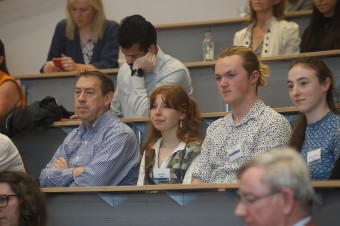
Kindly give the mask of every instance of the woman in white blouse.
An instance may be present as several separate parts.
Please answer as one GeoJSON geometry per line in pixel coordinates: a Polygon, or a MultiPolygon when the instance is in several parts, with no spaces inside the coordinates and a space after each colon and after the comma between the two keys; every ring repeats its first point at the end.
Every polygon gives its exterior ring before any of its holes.
{"type": "Polygon", "coordinates": [[[249,5],[251,10],[250,21],[251,23],[245,28],[235,33],[233,42],[234,46],[245,46],[251,48],[259,57],[299,53],[300,49],[299,27],[297,23],[284,21],[285,0],[250,0],[249,5]]]}
{"type": "Polygon", "coordinates": [[[138,181],[138,185],[159,184],[186,184],[191,183],[191,173],[196,163],[197,157],[200,153],[203,139],[200,134],[199,125],[201,120],[198,108],[196,102],[178,85],[164,85],[154,89],[149,98],[150,102],[150,116],[151,122],[149,128],[148,134],[143,147],[144,152],[141,163],[138,181]]]}

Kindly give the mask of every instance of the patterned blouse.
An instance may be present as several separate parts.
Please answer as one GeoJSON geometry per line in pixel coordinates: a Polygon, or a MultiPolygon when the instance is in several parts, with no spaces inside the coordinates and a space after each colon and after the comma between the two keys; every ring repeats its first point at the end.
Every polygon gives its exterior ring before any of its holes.
{"type": "MultiPolygon", "coordinates": [[[[261,41],[261,42],[258,46],[254,51],[257,56],[260,57],[262,56],[263,46],[263,41],[261,41]]],[[[251,42],[249,48],[253,49],[253,42],[251,42]]]]}
{"type": "Polygon", "coordinates": [[[159,165],[158,160],[159,152],[162,139],[161,137],[153,146],[154,150],[153,155],[153,167],[147,170],[147,173],[145,173],[145,152],[141,161],[138,180],[137,185],[158,184],[191,184],[191,179],[192,171],[196,164],[198,155],[200,154],[202,144],[198,142],[194,142],[186,143],[182,141],[179,145],[163,162],[159,168],[158,165],[159,165]],[[153,176],[153,169],[170,169],[170,176],[171,180],[159,180],[153,176]]]}
{"type": "Polygon", "coordinates": [[[260,99],[251,109],[248,114],[239,124],[235,125],[231,114],[217,120],[210,125],[207,130],[206,137],[203,144],[201,155],[199,156],[197,165],[191,177],[199,179],[207,183],[218,183],[225,182],[234,183],[238,181],[236,173],[240,166],[247,162],[254,156],[273,148],[286,146],[291,133],[290,125],[286,118],[265,105],[260,99]]]}
{"type": "Polygon", "coordinates": [[[335,162],[338,158],[340,154],[340,116],[336,115],[332,112],[328,112],[323,118],[314,123],[307,125],[305,133],[305,138],[303,146],[301,152],[301,154],[308,164],[310,169],[311,175],[312,180],[324,180],[328,179],[334,166],[335,162]],[[314,151],[321,148],[321,159],[317,157],[316,161],[308,161],[307,159],[308,152],[314,151]]]}
{"type": "Polygon", "coordinates": [[[93,38],[91,38],[86,42],[87,43],[81,46],[84,60],[85,64],[89,64],[91,61],[93,54],[94,45],[95,45],[93,38]]]}

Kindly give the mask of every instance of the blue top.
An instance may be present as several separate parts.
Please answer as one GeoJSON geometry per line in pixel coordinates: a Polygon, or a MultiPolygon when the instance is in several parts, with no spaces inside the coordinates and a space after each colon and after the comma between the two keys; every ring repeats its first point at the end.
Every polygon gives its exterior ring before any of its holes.
{"type": "Polygon", "coordinates": [[[309,166],[312,180],[327,180],[331,173],[334,166],[335,162],[338,158],[340,154],[340,116],[336,115],[332,112],[328,112],[323,118],[314,123],[307,125],[305,133],[305,138],[301,152],[301,154],[307,162],[307,152],[315,150],[321,148],[321,161],[317,161],[313,163],[309,163],[309,166]]]}
{"type": "MultiPolygon", "coordinates": [[[[103,36],[94,46],[92,58],[90,64],[94,66],[99,69],[116,68],[118,67],[118,54],[119,50],[118,39],[118,24],[114,21],[106,20],[104,24],[104,31],[103,36]]],[[[52,41],[48,55],[47,61],[51,61],[55,57],[61,57],[61,54],[64,54],[70,57],[77,63],[81,64],[85,64],[82,51],[81,46],[80,38],[78,29],[76,27],[74,40],[67,39],[66,34],[66,20],[62,19],[56,26],[52,41]]]]}
{"type": "Polygon", "coordinates": [[[52,159],[42,171],[39,179],[42,187],[92,186],[136,185],[138,176],[140,153],[138,141],[132,129],[125,124],[119,121],[110,110],[105,113],[96,121],[92,127],[88,128],[82,123],[78,128],[73,130],[65,139],[63,143],[56,152],[52,159]],[[65,158],[71,168],[64,170],[53,167],[53,163],[60,157],[65,158]],[[84,166],[85,170],[76,177],[71,176],[73,169],[79,166],[84,166]]]}

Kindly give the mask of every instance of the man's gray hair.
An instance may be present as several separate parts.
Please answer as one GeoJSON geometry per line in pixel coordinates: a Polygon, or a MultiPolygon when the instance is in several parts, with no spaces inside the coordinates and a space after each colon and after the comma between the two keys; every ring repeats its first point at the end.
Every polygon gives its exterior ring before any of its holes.
{"type": "Polygon", "coordinates": [[[238,178],[240,178],[244,172],[248,169],[252,167],[261,167],[265,169],[264,182],[268,184],[271,188],[273,192],[278,192],[285,188],[291,189],[295,195],[296,200],[300,203],[301,208],[306,211],[306,214],[310,214],[313,202],[314,194],[314,190],[311,184],[310,177],[309,169],[305,161],[296,150],[289,148],[283,148],[281,149],[274,149],[263,153],[255,157],[250,161],[241,167],[238,172],[238,178]]]}

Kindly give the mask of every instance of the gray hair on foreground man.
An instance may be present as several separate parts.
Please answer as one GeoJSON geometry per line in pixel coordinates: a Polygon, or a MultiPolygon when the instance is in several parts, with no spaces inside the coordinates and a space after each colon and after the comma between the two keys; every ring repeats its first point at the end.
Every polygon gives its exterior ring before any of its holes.
{"type": "Polygon", "coordinates": [[[257,225],[261,226],[266,225],[281,225],[290,226],[301,222],[301,225],[317,225],[311,219],[311,212],[314,196],[314,190],[310,182],[310,176],[308,167],[303,159],[294,149],[287,148],[275,149],[264,153],[255,157],[249,162],[243,165],[238,172],[238,177],[240,181],[239,191],[240,199],[235,211],[235,215],[243,219],[247,225],[257,225]]]}

